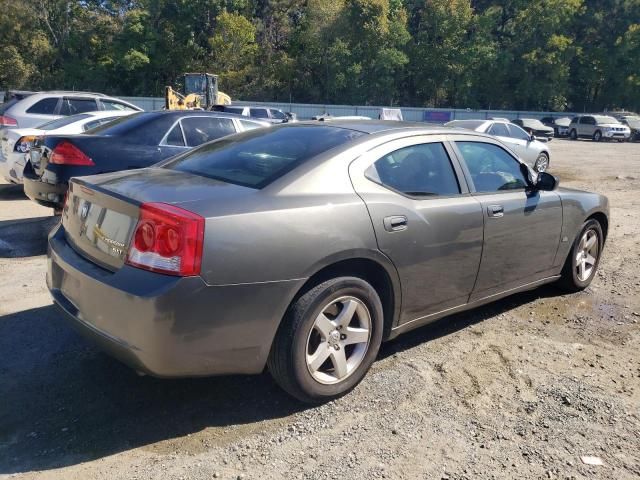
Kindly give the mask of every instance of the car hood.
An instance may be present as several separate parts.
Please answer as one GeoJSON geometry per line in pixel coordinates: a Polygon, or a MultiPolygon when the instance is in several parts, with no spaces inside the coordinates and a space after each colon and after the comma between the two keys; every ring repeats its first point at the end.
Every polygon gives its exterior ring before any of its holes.
{"type": "Polygon", "coordinates": [[[623,127],[628,128],[626,125],[617,123],[603,123],[596,126],[601,127],[612,127],[610,128],[619,127],[623,127]]]}

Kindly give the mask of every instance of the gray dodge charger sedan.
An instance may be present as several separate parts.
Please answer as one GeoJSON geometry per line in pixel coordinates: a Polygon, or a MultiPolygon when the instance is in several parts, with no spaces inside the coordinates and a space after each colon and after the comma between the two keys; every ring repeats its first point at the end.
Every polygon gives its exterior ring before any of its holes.
{"type": "Polygon", "coordinates": [[[553,281],[570,290],[584,289],[594,277],[605,242],[608,226],[608,199],[597,194],[558,188],[556,178],[547,173],[537,173],[522,163],[494,137],[467,130],[427,127],[408,123],[356,120],[293,124],[242,133],[207,144],[150,168],[72,179],[60,223],[50,235],[47,282],[54,299],[71,323],[103,348],[138,371],[162,377],[261,373],[266,367],[285,391],[306,402],[322,402],[346,393],[361,381],[378,353],[381,342],[445,316],[553,281]]]}

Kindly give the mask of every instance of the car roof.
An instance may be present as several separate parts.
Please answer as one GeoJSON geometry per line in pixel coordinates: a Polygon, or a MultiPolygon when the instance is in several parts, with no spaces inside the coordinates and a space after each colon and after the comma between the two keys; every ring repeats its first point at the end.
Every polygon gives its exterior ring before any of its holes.
{"type": "Polygon", "coordinates": [[[399,132],[412,133],[412,132],[429,135],[446,134],[458,134],[493,137],[476,131],[462,128],[432,125],[419,122],[398,121],[384,120],[344,120],[334,119],[330,121],[305,121],[282,125],[278,128],[289,128],[299,126],[322,127],[332,127],[348,129],[371,135],[380,133],[399,132]]]}

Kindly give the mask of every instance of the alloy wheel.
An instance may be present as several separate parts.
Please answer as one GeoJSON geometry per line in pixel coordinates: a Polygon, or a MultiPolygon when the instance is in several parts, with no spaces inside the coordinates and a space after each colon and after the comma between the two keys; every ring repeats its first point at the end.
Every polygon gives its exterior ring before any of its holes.
{"type": "Polygon", "coordinates": [[[549,165],[549,160],[547,156],[543,154],[540,154],[537,159],[534,165],[535,170],[539,172],[545,172],[547,169],[549,165]]]}
{"type": "Polygon", "coordinates": [[[356,297],[350,296],[343,296],[326,305],[317,316],[307,338],[306,353],[306,360],[308,371],[315,380],[323,384],[334,384],[342,381],[351,375],[362,362],[368,350],[371,337],[372,321],[369,311],[364,303],[356,297]]]}
{"type": "Polygon", "coordinates": [[[582,235],[577,249],[576,258],[576,275],[581,282],[587,281],[593,273],[597,262],[599,251],[599,240],[598,233],[593,229],[589,229],[582,235]]]}

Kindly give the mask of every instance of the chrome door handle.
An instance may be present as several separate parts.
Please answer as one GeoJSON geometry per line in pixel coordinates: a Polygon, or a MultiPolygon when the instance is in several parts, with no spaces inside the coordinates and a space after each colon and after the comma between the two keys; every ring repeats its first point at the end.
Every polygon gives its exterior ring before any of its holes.
{"type": "Polygon", "coordinates": [[[501,205],[491,205],[487,207],[488,216],[494,218],[499,218],[504,216],[504,207],[501,205]]]}
{"type": "Polygon", "coordinates": [[[383,224],[386,231],[393,232],[402,231],[407,229],[408,220],[406,216],[391,216],[383,218],[383,224]]]}

